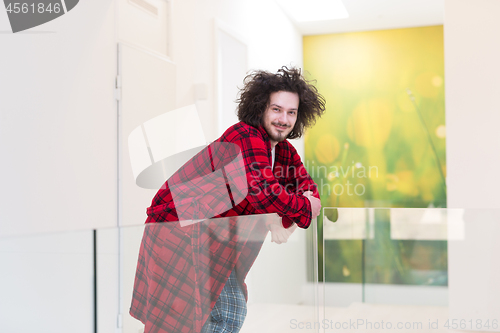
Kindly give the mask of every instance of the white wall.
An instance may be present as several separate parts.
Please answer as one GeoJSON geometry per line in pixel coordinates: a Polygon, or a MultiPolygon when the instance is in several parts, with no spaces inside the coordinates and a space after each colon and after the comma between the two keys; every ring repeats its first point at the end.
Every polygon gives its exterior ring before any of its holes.
{"type": "MultiPolygon", "coordinates": [[[[91,0],[81,2],[70,12],[41,26],[17,34],[5,33],[0,34],[2,49],[0,56],[0,138],[1,169],[2,177],[0,195],[0,235],[7,235],[90,228],[94,226],[110,226],[116,224],[116,162],[117,158],[116,107],[113,93],[116,70],[116,50],[114,17],[115,5],[113,0],[91,0]]],[[[10,31],[10,25],[5,11],[0,9],[0,31],[10,31]]]]}
{"type": "Polygon", "coordinates": [[[215,107],[216,100],[215,43],[215,18],[243,39],[248,48],[248,59],[249,69],[262,69],[275,71],[282,66],[292,64],[302,66],[302,37],[274,1],[262,0],[251,1],[247,0],[186,0],[173,2],[173,35],[172,60],[178,65],[178,84],[177,99],[178,107],[194,103],[193,83],[206,84],[208,92],[209,99],[196,101],[207,140],[211,141],[217,138],[217,121],[215,107]]]}
{"type": "Polygon", "coordinates": [[[447,192],[449,208],[492,208],[499,207],[500,197],[500,175],[498,168],[500,161],[500,79],[500,45],[499,41],[500,23],[498,16],[500,12],[500,2],[495,0],[446,0],[445,6],[444,42],[445,46],[445,79],[447,143],[447,192]]]}

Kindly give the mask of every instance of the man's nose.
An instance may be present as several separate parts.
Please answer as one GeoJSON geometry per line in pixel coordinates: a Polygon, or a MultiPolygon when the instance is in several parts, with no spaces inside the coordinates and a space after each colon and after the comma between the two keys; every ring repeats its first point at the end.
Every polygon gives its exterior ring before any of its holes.
{"type": "Polygon", "coordinates": [[[284,124],[288,124],[287,112],[283,112],[281,113],[280,114],[279,119],[280,123],[284,124]]]}

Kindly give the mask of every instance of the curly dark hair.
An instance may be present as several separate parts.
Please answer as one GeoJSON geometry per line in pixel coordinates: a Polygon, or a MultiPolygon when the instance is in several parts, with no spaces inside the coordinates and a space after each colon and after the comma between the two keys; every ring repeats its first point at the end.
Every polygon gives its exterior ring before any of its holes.
{"type": "Polygon", "coordinates": [[[239,120],[251,126],[258,127],[262,124],[263,115],[269,103],[271,93],[280,91],[293,92],[298,94],[299,98],[299,106],[295,126],[289,134],[287,139],[293,139],[301,137],[305,129],[315,124],[316,118],[324,113],[325,109],[325,99],[312,84],[303,77],[300,69],[294,67],[290,68],[283,66],[276,74],[260,70],[247,75],[244,80],[244,86],[240,91],[240,95],[237,101],[238,103],[237,115],[239,120]]]}

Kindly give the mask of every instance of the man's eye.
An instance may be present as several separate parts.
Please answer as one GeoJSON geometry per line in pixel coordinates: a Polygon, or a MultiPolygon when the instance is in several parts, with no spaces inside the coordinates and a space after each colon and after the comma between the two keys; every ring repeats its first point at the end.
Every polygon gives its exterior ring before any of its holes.
{"type": "Polygon", "coordinates": [[[277,108],[272,109],[277,112],[278,111],[280,110],[277,108]]]}
{"type": "Polygon", "coordinates": [[[289,114],[291,115],[295,115],[295,112],[294,111],[290,111],[289,114]]]}

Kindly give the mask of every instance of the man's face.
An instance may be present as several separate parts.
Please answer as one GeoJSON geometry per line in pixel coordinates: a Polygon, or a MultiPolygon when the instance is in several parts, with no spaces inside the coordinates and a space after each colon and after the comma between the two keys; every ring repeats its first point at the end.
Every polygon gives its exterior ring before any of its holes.
{"type": "Polygon", "coordinates": [[[269,103],[265,111],[263,118],[263,126],[270,138],[272,148],[278,143],[286,139],[288,135],[292,130],[296,122],[299,104],[299,97],[297,93],[282,91],[270,93],[269,103]]]}

